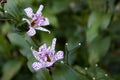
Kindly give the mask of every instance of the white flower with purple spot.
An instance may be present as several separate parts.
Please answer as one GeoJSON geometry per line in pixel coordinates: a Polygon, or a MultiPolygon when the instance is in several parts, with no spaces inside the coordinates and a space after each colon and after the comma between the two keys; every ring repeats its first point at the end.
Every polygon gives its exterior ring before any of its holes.
{"type": "Polygon", "coordinates": [[[55,48],[56,42],[56,38],[54,38],[52,42],[52,45],[47,48],[46,44],[43,44],[43,45],[39,47],[39,51],[37,51],[31,48],[32,52],[34,56],[38,61],[39,62],[34,62],[32,65],[33,69],[36,71],[37,71],[42,68],[47,68],[51,66],[58,60],[63,58],[64,57],[63,52],[64,51],[58,51],[55,55],[55,48]]]}
{"type": "Polygon", "coordinates": [[[26,14],[30,19],[31,20],[24,18],[22,20],[27,22],[29,26],[29,30],[27,32],[28,36],[34,36],[36,33],[35,29],[47,32],[51,33],[50,32],[50,31],[40,26],[44,26],[49,25],[49,21],[48,18],[46,18],[42,16],[42,12],[41,12],[43,8],[43,5],[40,5],[40,6],[36,13],[34,14],[32,9],[29,7],[25,9],[24,10],[26,14]]]}

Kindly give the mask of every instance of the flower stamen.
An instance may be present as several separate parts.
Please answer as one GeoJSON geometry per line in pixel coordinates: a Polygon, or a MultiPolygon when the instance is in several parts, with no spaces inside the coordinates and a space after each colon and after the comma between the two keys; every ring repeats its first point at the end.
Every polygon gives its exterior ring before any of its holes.
{"type": "Polygon", "coordinates": [[[32,27],[36,28],[37,27],[37,23],[36,25],[35,20],[31,20],[30,22],[31,22],[32,27]]]}
{"type": "Polygon", "coordinates": [[[47,57],[47,61],[50,62],[52,61],[52,58],[47,55],[46,54],[47,57]]]}

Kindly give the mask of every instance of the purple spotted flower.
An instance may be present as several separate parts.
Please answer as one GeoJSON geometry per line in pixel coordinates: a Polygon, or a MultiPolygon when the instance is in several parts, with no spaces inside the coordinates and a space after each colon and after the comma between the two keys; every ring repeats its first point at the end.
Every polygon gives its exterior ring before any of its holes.
{"type": "Polygon", "coordinates": [[[27,15],[30,19],[31,20],[24,18],[22,19],[24,20],[28,23],[29,27],[29,30],[27,32],[28,36],[34,36],[36,33],[35,29],[47,32],[51,33],[50,32],[50,31],[40,26],[44,26],[49,25],[49,21],[48,18],[46,18],[42,16],[42,12],[41,12],[43,8],[43,5],[40,5],[40,6],[36,13],[33,13],[33,10],[29,7],[25,9],[24,10],[27,15]]]}
{"type": "Polygon", "coordinates": [[[54,38],[52,42],[52,45],[47,48],[46,44],[43,44],[43,45],[39,47],[39,51],[33,50],[31,47],[32,52],[34,56],[38,61],[33,63],[32,66],[35,71],[37,71],[42,68],[47,68],[51,66],[58,60],[63,58],[64,56],[63,55],[63,51],[58,51],[55,55],[55,48],[56,42],[56,38],[54,38]]]}

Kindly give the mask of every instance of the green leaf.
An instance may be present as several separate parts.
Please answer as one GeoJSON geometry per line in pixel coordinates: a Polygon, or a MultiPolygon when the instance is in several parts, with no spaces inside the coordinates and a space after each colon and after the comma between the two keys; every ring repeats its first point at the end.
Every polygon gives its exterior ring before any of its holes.
{"type": "Polygon", "coordinates": [[[110,22],[112,15],[110,14],[105,14],[107,15],[103,15],[102,19],[101,26],[102,29],[106,29],[110,23],[110,22]]]}
{"type": "Polygon", "coordinates": [[[21,52],[23,56],[29,57],[30,52],[31,54],[30,47],[27,42],[22,36],[15,33],[10,33],[9,32],[8,37],[12,44],[16,45],[16,46],[20,47],[20,52],[21,52]]]}
{"type": "Polygon", "coordinates": [[[27,64],[28,67],[31,72],[35,72],[33,68],[32,69],[32,64],[36,61],[37,61],[33,55],[31,54],[33,53],[29,53],[29,56],[27,64]]]}
{"type": "Polygon", "coordinates": [[[53,0],[53,5],[51,9],[50,10],[54,13],[56,14],[62,12],[62,11],[67,9],[68,6],[72,0],[53,0]]]}
{"type": "Polygon", "coordinates": [[[86,70],[82,68],[79,66],[75,66],[74,69],[83,75],[87,74],[86,73],[86,70]]]}
{"type": "Polygon", "coordinates": [[[3,70],[3,75],[1,79],[2,80],[11,80],[20,69],[22,65],[22,62],[21,61],[13,60],[11,61],[10,61],[5,64],[4,63],[3,70]]]}
{"type": "MultiPolygon", "coordinates": [[[[8,37],[11,43],[19,47],[19,49],[20,53],[28,59],[28,63],[27,64],[29,69],[33,72],[32,65],[31,67],[32,64],[35,60],[35,58],[34,58],[30,49],[30,47],[31,47],[33,46],[31,44],[29,45],[30,44],[26,42],[32,42],[28,37],[25,37],[25,38],[22,36],[15,33],[10,33],[9,32],[8,37]],[[30,45],[31,45],[31,46],[30,46],[30,45]]],[[[33,44],[34,43],[32,43],[32,44],[33,44]]]]}
{"type": "Polygon", "coordinates": [[[94,40],[98,35],[98,30],[100,26],[101,21],[101,17],[102,15],[101,14],[97,12],[95,12],[91,13],[91,14],[88,21],[88,27],[86,35],[87,41],[87,43],[93,42],[91,41],[94,40]]]}
{"type": "Polygon", "coordinates": [[[107,0],[87,0],[89,8],[92,10],[97,11],[105,12],[106,8],[107,8],[106,4],[107,0]]]}
{"type": "Polygon", "coordinates": [[[75,72],[73,69],[66,65],[60,64],[58,65],[57,65],[52,69],[53,75],[53,79],[56,80],[86,80],[88,79],[83,79],[85,78],[81,75],[75,72]]]}
{"type": "Polygon", "coordinates": [[[86,34],[87,42],[88,44],[92,42],[98,35],[99,37],[99,30],[100,28],[105,29],[107,28],[110,22],[111,14],[106,14],[98,12],[92,12],[89,18],[88,23],[88,28],[86,34]]]}
{"type": "Polygon", "coordinates": [[[101,14],[98,12],[92,12],[89,17],[88,22],[88,26],[87,24],[88,28],[92,27],[94,23],[99,23],[100,18],[101,14]]]}
{"type": "Polygon", "coordinates": [[[109,76],[104,70],[99,67],[94,65],[95,66],[93,66],[87,69],[89,70],[86,71],[87,75],[89,75],[92,79],[94,76],[95,80],[112,80],[109,76]]]}
{"type": "Polygon", "coordinates": [[[10,26],[8,22],[7,22],[2,26],[2,30],[1,28],[3,34],[5,34],[9,32],[10,28],[10,26]]]}
{"type": "Polygon", "coordinates": [[[89,50],[88,48],[89,54],[89,62],[92,66],[93,65],[98,62],[99,62],[100,58],[104,56],[105,56],[105,55],[107,52],[110,46],[110,41],[111,41],[110,37],[103,38],[101,37],[97,37],[89,46],[89,50]]]}
{"type": "Polygon", "coordinates": [[[1,34],[0,35],[0,52],[3,56],[7,57],[11,55],[10,50],[10,46],[8,42],[5,37],[1,34]]]}
{"type": "Polygon", "coordinates": [[[23,13],[22,9],[19,7],[23,5],[21,4],[22,2],[23,1],[15,0],[11,0],[13,1],[9,0],[8,0],[5,6],[5,11],[7,11],[6,16],[7,14],[8,18],[10,18],[11,20],[11,18],[15,21],[20,21],[23,16],[21,16],[23,13]]]}
{"type": "Polygon", "coordinates": [[[37,80],[51,80],[51,75],[50,77],[49,73],[47,69],[40,69],[36,74],[35,76],[37,80]]]}

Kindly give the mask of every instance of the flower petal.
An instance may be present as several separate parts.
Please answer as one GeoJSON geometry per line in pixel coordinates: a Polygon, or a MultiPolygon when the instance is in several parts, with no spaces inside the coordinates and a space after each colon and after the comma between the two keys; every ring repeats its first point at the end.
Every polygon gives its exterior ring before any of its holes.
{"type": "Polygon", "coordinates": [[[49,21],[48,18],[44,18],[43,16],[43,20],[38,23],[38,25],[43,26],[49,25],[49,21]]]}
{"type": "Polygon", "coordinates": [[[46,68],[47,67],[48,67],[52,66],[54,62],[44,62],[43,61],[42,66],[46,68]]]}
{"type": "Polygon", "coordinates": [[[47,48],[46,44],[43,44],[43,45],[39,47],[39,52],[45,51],[47,48]]]}
{"type": "Polygon", "coordinates": [[[34,62],[32,65],[33,69],[36,71],[37,71],[42,68],[42,64],[39,62],[34,62]]]}
{"type": "Polygon", "coordinates": [[[24,9],[25,12],[29,18],[32,18],[33,14],[34,15],[33,11],[29,6],[28,8],[24,9]]]}
{"type": "Polygon", "coordinates": [[[64,57],[63,52],[64,51],[59,51],[55,54],[54,59],[54,61],[56,61],[63,58],[64,57]]]}
{"type": "Polygon", "coordinates": [[[36,13],[37,14],[43,14],[41,12],[44,6],[42,5],[41,4],[39,8],[36,13]]]}
{"type": "Polygon", "coordinates": [[[31,24],[29,20],[25,18],[22,18],[22,20],[27,22],[29,25],[30,27],[31,24]]]}
{"type": "Polygon", "coordinates": [[[32,36],[36,34],[36,32],[34,28],[30,27],[28,28],[30,28],[27,32],[28,36],[32,36]]]}
{"type": "Polygon", "coordinates": [[[35,58],[40,61],[41,60],[39,52],[38,52],[33,49],[32,48],[31,46],[31,50],[35,58]]]}
{"type": "Polygon", "coordinates": [[[44,28],[40,27],[36,27],[35,29],[47,32],[51,33],[50,32],[50,31],[44,28]]]}
{"type": "Polygon", "coordinates": [[[56,43],[56,39],[55,37],[52,41],[52,44],[51,49],[54,50],[55,48],[56,43]]]}

